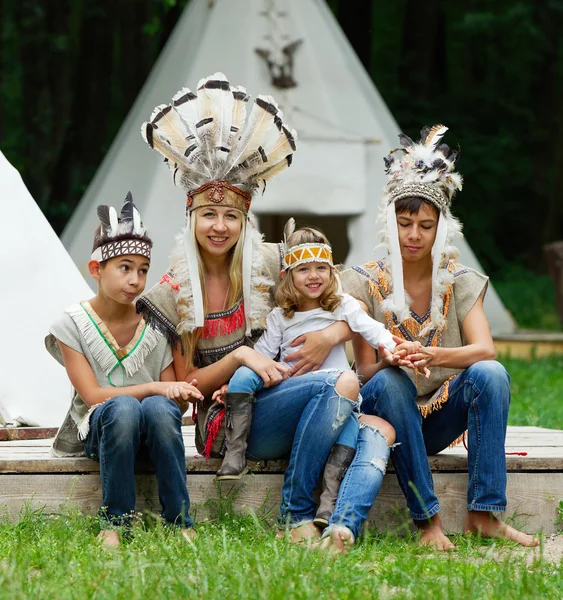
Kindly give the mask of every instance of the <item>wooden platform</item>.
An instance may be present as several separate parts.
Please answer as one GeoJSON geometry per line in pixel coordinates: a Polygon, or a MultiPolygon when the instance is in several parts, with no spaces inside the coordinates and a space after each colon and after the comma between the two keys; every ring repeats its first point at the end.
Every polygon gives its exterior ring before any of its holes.
{"type": "MultiPolygon", "coordinates": [[[[101,503],[101,494],[98,463],[85,458],[54,458],[50,453],[51,439],[0,441],[0,483],[3,509],[15,520],[24,502],[36,507],[46,506],[49,511],[59,511],[62,504],[78,505],[85,513],[94,514],[101,503]]],[[[507,455],[509,503],[506,518],[531,533],[556,531],[557,508],[563,497],[563,431],[529,427],[510,427],[507,436],[506,452],[526,452],[527,456],[507,455]]],[[[251,462],[251,473],[240,482],[218,484],[213,478],[220,461],[198,458],[193,442],[193,427],[184,427],[188,488],[197,521],[214,516],[220,495],[227,497],[237,511],[267,511],[276,516],[286,461],[251,462]]],[[[442,516],[446,529],[451,532],[461,530],[465,513],[467,481],[467,454],[463,446],[429,458],[434,473],[435,487],[442,506],[442,516]]],[[[370,514],[370,521],[381,529],[406,527],[408,521],[404,511],[405,503],[390,465],[381,492],[370,514]]],[[[147,465],[141,465],[137,477],[137,508],[160,511],[155,478],[147,465]]]]}
{"type": "Polygon", "coordinates": [[[563,355],[563,332],[529,331],[523,330],[512,334],[494,336],[494,344],[497,355],[508,355],[513,358],[521,358],[530,360],[535,357],[540,358],[554,354],[563,355]]]}

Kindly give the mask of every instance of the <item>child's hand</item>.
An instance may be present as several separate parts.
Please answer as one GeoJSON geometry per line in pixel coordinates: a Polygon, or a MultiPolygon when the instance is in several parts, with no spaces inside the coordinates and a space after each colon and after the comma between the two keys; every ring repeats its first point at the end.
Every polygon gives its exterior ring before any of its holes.
{"type": "Polygon", "coordinates": [[[224,404],[225,398],[225,396],[228,390],[228,384],[223,384],[220,389],[215,391],[212,396],[212,400],[218,402],[222,404],[224,404]]]}
{"type": "Polygon", "coordinates": [[[203,396],[196,386],[197,382],[195,379],[188,383],[184,381],[178,382],[168,382],[168,386],[165,395],[170,399],[177,403],[180,408],[181,408],[187,403],[194,400],[203,400],[203,396]]]}

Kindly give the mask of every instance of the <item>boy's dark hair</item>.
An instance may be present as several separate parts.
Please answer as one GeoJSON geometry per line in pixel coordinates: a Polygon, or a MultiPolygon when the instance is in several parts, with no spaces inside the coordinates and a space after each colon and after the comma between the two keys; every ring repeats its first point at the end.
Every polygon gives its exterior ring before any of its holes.
{"type": "Polygon", "coordinates": [[[404,213],[413,214],[418,214],[421,207],[424,204],[431,207],[438,218],[439,214],[439,209],[432,203],[422,198],[418,197],[407,197],[396,201],[395,206],[395,210],[396,214],[404,213]]]}

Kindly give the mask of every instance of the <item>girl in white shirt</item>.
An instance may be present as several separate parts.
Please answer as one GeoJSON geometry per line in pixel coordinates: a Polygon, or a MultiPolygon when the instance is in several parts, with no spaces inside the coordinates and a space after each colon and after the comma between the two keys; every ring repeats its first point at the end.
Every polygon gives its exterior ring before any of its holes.
{"type": "MultiPolygon", "coordinates": [[[[314,228],[305,227],[289,234],[285,245],[284,270],[281,274],[282,282],[276,294],[277,307],[268,316],[266,330],[254,347],[256,351],[287,366],[286,357],[299,349],[291,343],[305,333],[323,329],[337,321],[346,321],[353,332],[359,334],[375,348],[389,356],[395,351],[396,343],[393,337],[382,324],[370,318],[355,299],[341,291],[338,275],[333,264],[331,249],[325,236],[314,228]]],[[[265,385],[263,379],[248,367],[241,367],[235,373],[229,383],[214,393],[213,399],[225,403],[226,427],[226,454],[222,465],[216,479],[239,479],[246,471],[246,441],[251,427],[252,407],[251,396],[265,385]]],[[[354,456],[360,422],[380,431],[387,441],[386,463],[389,453],[389,446],[394,442],[395,434],[391,424],[376,416],[354,416],[347,423],[328,460],[324,477],[325,491],[321,497],[321,505],[314,524],[325,526],[333,509],[340,480],[354,456]]],[[[334,346],[320,370],[344,372],[351,371],[346,355],[344,343],[334,346]]],[[[355,394],[359,397],[359,381],[355,394]]]]}

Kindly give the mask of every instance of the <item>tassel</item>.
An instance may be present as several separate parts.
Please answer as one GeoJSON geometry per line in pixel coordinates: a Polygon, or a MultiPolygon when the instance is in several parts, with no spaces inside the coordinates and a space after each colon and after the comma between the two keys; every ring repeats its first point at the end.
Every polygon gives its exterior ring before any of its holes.
{"type": "Polygon", "coordinates": [[[218,435],[225,416],[225,409],[221,409],[212,418],[208,423],[206,429],[207,433],[204,450],[204,455],[206,459],[210,459],[213,444],[216,439],[218,435]]]}
{"type": "Polygon", "coordinates": [[[245,320],[244,301],[232,314],[227,316],[213,319],[206,319],[201,336],[204,339],[227,336],[235,332],[245,324],[245,320]]]}
{"type": "Polygon", "coordinates": [[[443,384],[438,396],[431,404],[419,406],[419,410],[423,418],[425,418],[432,413],[438,410],[446,403],[449,398],[449,388],[450,382],[457,376],[452,374],[443,384]]]}
{"type": "Polygon", "coordinates": [[[80,441],[85,441],[89,433],[90,427],[90,420],[91,416],[95,409],[102,405],[104,403],[98,403],[98,404],[91,406],[86,414],[83,418],[78,425],[78,431],[77,436],[80,441]]]}

